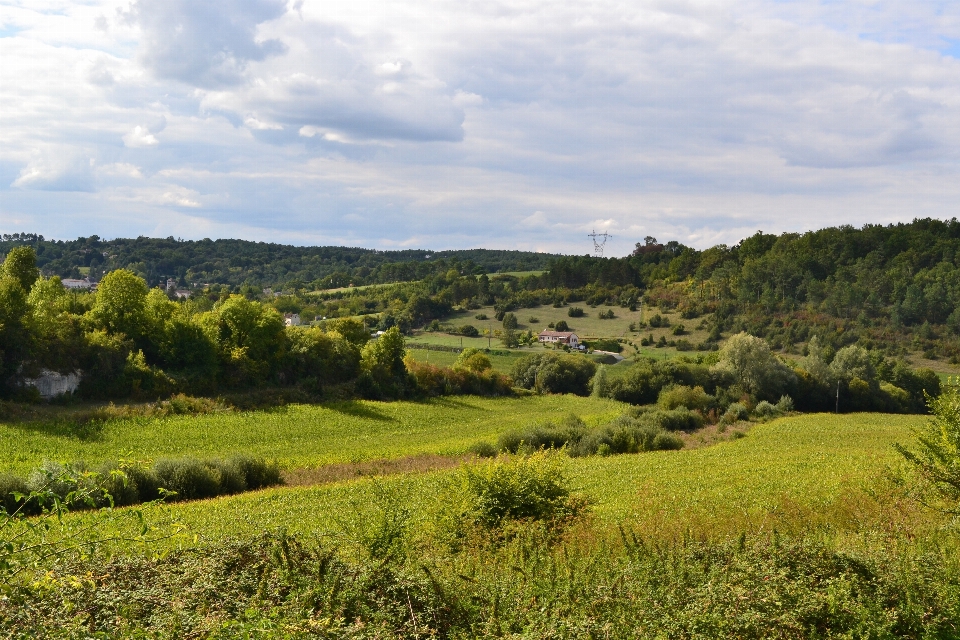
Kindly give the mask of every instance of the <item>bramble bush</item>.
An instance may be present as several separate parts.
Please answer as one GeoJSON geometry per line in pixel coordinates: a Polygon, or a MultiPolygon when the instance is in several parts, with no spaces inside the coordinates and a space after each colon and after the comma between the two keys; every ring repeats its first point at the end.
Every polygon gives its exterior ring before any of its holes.
{"type": "Polygon", "coordinates": [[[97,470],[90,470],[84,463],[62,464],[47,461],[26,480],[6,474],[0,476],[0,504],[8,514],[18,510],[33,514],[50,505],[15,496],[43,490],[43,494],[55,498],[72,510],[109,506],[127,506],[162,499],[173,501],[199,499],[244,492],[281,484],[279,464],[240,454],[226,458],[197,459],[191,458],[158,460],[151,468],[138,462],[114,461],[103,463],[97,470]],[[83,503],[72,500],[70,495],[82,495],[83,503]]]}

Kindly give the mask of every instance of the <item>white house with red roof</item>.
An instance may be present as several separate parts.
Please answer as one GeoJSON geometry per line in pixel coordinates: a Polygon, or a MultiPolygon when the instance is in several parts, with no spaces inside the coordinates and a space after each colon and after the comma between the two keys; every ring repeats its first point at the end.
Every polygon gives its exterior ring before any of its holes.
{"type": "Polygon", "coordinates": [[[545,344],[547,343],[567,345],[571,348],[580,349],[581,345],[580,339],[574,332],[568,331],[563,331],[543,330],[538,335],[538,341],[545,344]]]}

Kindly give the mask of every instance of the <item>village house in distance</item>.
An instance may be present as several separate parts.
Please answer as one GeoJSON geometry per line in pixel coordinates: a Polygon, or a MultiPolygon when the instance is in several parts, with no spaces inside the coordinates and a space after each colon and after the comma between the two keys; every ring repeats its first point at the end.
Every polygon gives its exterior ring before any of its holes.
{"type": "Polygon", "coordinates": [[[581,350],[584,348],[580,341],[579,337],[573,332],[569,331],[563,331],[543,330],[538,335],[538,341],[541,343],[549,343],[565,345],[573,349],[581,350]]]}

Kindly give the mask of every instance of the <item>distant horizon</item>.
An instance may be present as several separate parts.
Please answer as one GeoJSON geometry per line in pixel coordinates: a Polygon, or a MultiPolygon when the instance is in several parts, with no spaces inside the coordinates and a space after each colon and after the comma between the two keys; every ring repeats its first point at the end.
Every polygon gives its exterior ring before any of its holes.
{"type": "MultiPolygon", "coordinates": [[[[75,238],[57,238],[29,231],[0,231],[0,237],[15,234],[37,235],[42,237],[44,241],[74,242],[96,236],[102,241],[107,242],[119,240],[135,240],[141,237],[157,240],[172,240],[177,242],[226,241],[238,241],[308,248],[312,247],[317,248],[332,247],[384,253],[417,252],[435,252],[440,253],[479,250],[496,251],[510,251],[551,255],[596,257],[592,250],[578,253],[550,250],[538,250],[483,246],[471,246],[451,248],[417,247],[382,248],[357,245],[329,244],[299,244],[291,242],[267,241],[236,237],[200,238],[187,238],[171,236],[149,236],[143,235],[136,237],[123,236],[105,237],[95,233],[75,238]]],[[[735,243],[719,243],[705,247],[697,247],[685,244],[673,238],[655,238],[658,243],[663,245],[675,241],[682,245],[700,251],[724,244],[729,247],[734,247],[744,240],[759,232],[768,235],[796,234],[801,235],[826,229],[850,226],[859,229],[875,223],[865,223],[861,225],[847,225],[840,223],[802,231],[793,231],[775,232],[758,229],[740,238],[735,243]]],[[[615,254],[605,251],[601,257],[608,258],[625,258],[631,255],[637,244],[642,244],[646,238],[639,238],[631,246],[631,251],[626,254],[615,254]]],[[[907,224],[927,218],[914,218],[910,220],[879,224],[884,227],[900,224],[907,224]]],[[[947,218],[928,218],[945,222],[956,221],[958,216],[947,218]]]]}

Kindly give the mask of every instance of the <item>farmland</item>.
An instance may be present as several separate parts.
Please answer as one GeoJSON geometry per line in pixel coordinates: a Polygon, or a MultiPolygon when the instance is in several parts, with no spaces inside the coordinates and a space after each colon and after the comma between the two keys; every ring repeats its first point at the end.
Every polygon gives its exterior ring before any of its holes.
{"type": "MultiPolygon", "coordinates": [[[[593,502],[593,510],[606,527],[626,521],[652,535],[672,536],[687,531],[699,537],[723,537],[744,531],[800,529],[806,525],[796,517],[845,518],[838,505],[876,481],[886,465],[897,463],[893,443],[909,440],[910,430],[925,418],[876,414],[853,414],[840,417],[828,414],[787,417],[753,427],[746,437],[699,449],[568,460],[566,467],[574,486],[593,502]]],[[[450,471],[421,475],[403,475],[376,481],[362,480],[312,488],[277,488],[230,497],[164,507],[165,512],[187,525],[189,531],[211,542],[223,536],[249,535],[283,525],[292,533],[311,534],[331,531],[343,523],[342,505],[350,505],[352,519],[375,504],[371,491],[384,484],[400,494],[417,517],[425,519],[450,471]]],[[[491,433],[478,428],[456,441],[460,452],[470,443],[491,433]]],[[[845,519],[821,523],[840,527],[853,524],[845,519]]],[[[377,449],[370,448],[367,456],[376,456],[377,449]]]]}
{"type": "MultiPolygon", "coordinates": [[[[662,337],[669,341],[681,337],[693,344],[705,341],[710,331],[697,320],[683,320],[678,313],[643,310],[631,311],[625,308],[600,306],[593,308],[581,303],[584,313],[582,317],[571,318],[568,314],[569,308],[577,305],[558,307],[544,305],[529,309],[519,309],[514,311],[519,323],[518,329],[536,334],[563,320],[583,339],[610,338],[625,338],[625,355],[638,354],[659,358],[674,357],[679,354],[674,347],[653,348],[640,346],[640,338],[651,336],[655,342],[662,337]],[[631,323],[637,328],[641,321],[648,321],[653,314],[659,314],[670,326],[654,328],[643,327],[638,331],[629,331],[631,323]],[[612,310],[616,316],[612,319],[599,319],[599,311],[612,310]],[[678,324],[684,326],[684,333],[679,336],[672,334],[678,324]]],[[[502,349],[499,339],[485,336],[473,337],[463,337],[435,331],[420,331],[408,340],[409,345],[428,344],[455,347],[489,348],[502,349]]],[[[495,319],[496,313],[492,306],[474,310],[457,312],[444,319],[444,324],[454,327],[470,324],[482,332],[490,332],[501,328],[501,323],[495,319]],[[486,316],[487,320],[478,320],[476,316],[486,316]]],[[[521,354],[540,347],[534,346],[516,350],[521,354]]]]}
{"type": "Polygon", "coordinates": [[[284,468],[316,467],[325,464],[400,457],[424,453],[459,454],[478,439],[495,438],[501,431],[574,411],[589,420],[611,419],[623,410],[623,405],[612,400],[584,399],[567,396],[545,396],[529,398],[445,398],[416,402],[393,402],[354,401],[314,405],[296,405],[265,411],[109,421],[95,430],[78,432],[69,425],[54,423],[0,423],[0,450],[5,451],[0,470],[25,474],[47,460],[67,462],[81,460],[91,464],[122,457],[143,460],[180,456],[221,456],[239,452],[278,460],[284,468]]]}
{"type": "MultiPolygon", "coordinates": [[[[377,637],[412,637],[438,631],[445,637],[496,637],[506,628],[519,637],[553,637],[557,628],[575,627],[594,637],[628,638],[642,635],[689,637],[831,637],[860,628],[880,629],[880,637],[916,637],[901,630],[907,625],[935,637],[953,637],[959,608],[956,534],[938,528],[938,518],[899,497],[882,473],[898,464],[891,443],[906,441],[923,417],[874,414],[789,416],[752,426],[744,436],[699,449],[561,460],[564,474],[589,511],[561,536],[532,522],[485,539],[451,540],[441,526],[464,472],[451,470],[344,481],[315,487],[280,487],[211,500],[149,506],[142,513],[160,538],[143,547],[132,527],[138,520],[109,519],[94,511],[67,515],[64,532],[91,526],[99,536],[121,539],[98,547],[95,580],[89,558],[68,559],[47,573],[41,589],[13,591],[12,599],[0,601],[0,625],[52,637],[65,629],[99,630],[105,638],[137,635],[148,626],[153,633],[221,637],[331,637],[374,631],[377,637]],[[556,608],[526,606],[541,599],[556,608]],[[451,615],[449,600],[462,603],[451,615]]],[[[449,404],[428,405],[363,403],[339,422],[338,436],[354,431],[360,443],[348,446],[356,455],[373,456],[421,450],[462,450],[473,438],[493,436],[511,415],[517,421],[572,409],[596,420],[615,414],[621,405],[569,397],[480,400],[464,397],[462,410],[485,414],[492,422],[479,426],[436,418],[459,409],[449,404]],[[388,449],[371,438],[386,415],[401,423],[430,422],[424,433],[388,449]]],[[[310,432],[314,408],[292,407],[298,436],[310,432]]],[[[270,423],[270,414],[233,416],[234,425],[270,423]]],[[[317,445],[310,459],[314,463],[332,458],[317,445]]],[[[200,433],[205,416],[182,419],[200,433]]],[[[486,464],[488,469],[521,462],[516,458],[486,464]]],[[[284,460],[296,461],[291,445],[284,460]]]]}

